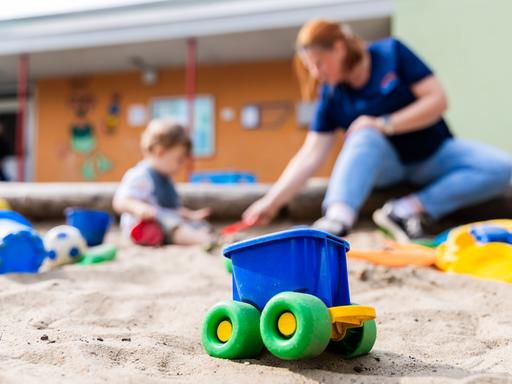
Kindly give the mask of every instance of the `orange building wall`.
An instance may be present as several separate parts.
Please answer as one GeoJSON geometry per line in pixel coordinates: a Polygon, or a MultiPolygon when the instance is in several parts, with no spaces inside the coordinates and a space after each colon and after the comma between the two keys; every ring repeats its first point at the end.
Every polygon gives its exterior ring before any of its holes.
{"type": "MultiPolygon", "coordinates": [[[[284,101],[297,102],[299,98],[298,86],[292,72],[291,61],[275,61],[271,62],[208,66],[198,67],[197,93],[213,95],[215,105],[215,153],[212,157],[195,159],[195,170],[215,170],[232,169],[255,172],[259,181],[266,182],[275,181],[289,160],[302,144],[307,130],[296,125],[295,109],[280,127],[244,131],[240,124],[239,113],[243,104],[255,102],[284,101]],[[236,117],[230,122],[225,122],[219,117],[222,107],[232,107],[236,117]]],[[[142,85],[139,72],[92,75],[86,78],[86,90],[94,97],[94,102],[86,118],[93,123],[98,141],[98,151],[112,161],[112,169],[96,176],[98,181],[118,181],[127,169],[135,164],[141,157],[138,144],[143,127],[130,127],[127,122],[127,108],[133,104],[144,104],[149,109],[152,98],[184,96],[184,70],[168,69],[159,71],[158,82],[152,86],[142,85]],[[108,136],[101,128],[106,118],[110,98],[115,91],[121,95],[121,108],[120,121],[116,131],[108,136]]],[[[37,81],[36,108],[37,119],[35,179],[39,181],[84,181],[81,168],[88,155],[78,154],[69,149],[71,123],[76,119],[69,100],[72,93],[71,78],[54,78],[37,81]]],[[[341,145],[341,138],[318,175],[327,176],[341,145]]]]}

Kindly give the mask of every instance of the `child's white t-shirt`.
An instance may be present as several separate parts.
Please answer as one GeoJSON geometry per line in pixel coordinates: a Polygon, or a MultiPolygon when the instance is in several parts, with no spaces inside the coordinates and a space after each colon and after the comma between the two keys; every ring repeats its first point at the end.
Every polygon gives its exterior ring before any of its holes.
{"type": "MultiPolygon", "coordinates": [[[[141,161],[134,167],[128,170],[123,177],[121,182],[115,194],[115,198],[132,198],[149,204],[157,209],[158,219],[169,229],[178,225],[181,218],[175,209],[171,209],[162,207],[158,204],[155,188],[155,184],[149,170],[149,166],[146,161],[141,161]]],[[[124,233],[129,233],[134,226],[138,223],[139,219],[128,213],[121,214],[121,227],[124,233]]]]}

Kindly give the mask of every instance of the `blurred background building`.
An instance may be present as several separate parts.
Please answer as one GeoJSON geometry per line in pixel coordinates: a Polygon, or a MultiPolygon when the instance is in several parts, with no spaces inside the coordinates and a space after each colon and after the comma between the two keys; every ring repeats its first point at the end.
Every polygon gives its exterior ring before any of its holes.
{"type": "MultiPolygon", "coordinates": [[[[510,136],[511,118],[507,113],[507,74],[512,62],[506,39],[511,29],[506,19],[512,9],[512,4],[506,0],[487,1],[481,0],[234,0],[92,1],[50,2],[44,6],[35,1],[25,9],[18,7],[0,14],[0,116],[11,149],[7,169],[11,177],[37,181],[114,181],[141,158],[138,141],[145,124],[151,117],[170,116],[192,125],[195,148],[195,170],[240,170],[252,172],[263,182],[274,181],[302,143],[313,106],[301,103],[292,65],[295,36],[301,25],[311,18],[322,17],[347,22],[364,38],[371,41],[395,34],[413,47],[437,72],[448,89],[451,105],[448,117],[454,131],[463,136],[482,140],[512,151],[510,136]],[[16,161],[15,150],[24,155],[22,161],[16,161]]],[[[319,175],[327,176],[336,156],[334,150],[319,175]]]]}

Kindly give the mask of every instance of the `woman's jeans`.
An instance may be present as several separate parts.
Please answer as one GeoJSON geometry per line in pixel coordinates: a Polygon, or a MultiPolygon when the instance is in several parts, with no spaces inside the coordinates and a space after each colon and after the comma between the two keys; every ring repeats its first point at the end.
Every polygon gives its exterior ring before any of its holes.
{"type": "Polygon", "coordinates": [[[323,205],[325,210],[331,203],[343,203],[351,207],[356,214],[374,187],[386,187],[406,181],[424,188],[416,194],[428,215],[436,219],[460,208],[490,199],[506,192],[512,181],[512,157],[497,149],[483,144],[457,139],[449,139],[430,157],[420,162],[405,165],[401,163],[395,150],[383,134],[371,127],[357,131],[349,135],[338,157],[332,173],[323,205]]]}

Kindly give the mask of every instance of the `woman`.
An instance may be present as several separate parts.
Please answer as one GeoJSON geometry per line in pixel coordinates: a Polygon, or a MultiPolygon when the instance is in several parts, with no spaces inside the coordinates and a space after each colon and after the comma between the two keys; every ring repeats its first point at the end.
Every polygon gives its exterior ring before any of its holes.
{"type": "Polygon", "coordinates": [[[388,202],[372,216],[378,225],[391,232],[397,240],[406,241],[424,236],[423,224],[425,216],[436,219],[463,207],[503,194],[510,184],[512,169],[512,159],[506,154],[487,146],[454,138],[443,118],[447,105],[446,95],[440,82],[427,65],[399,40],[391,37],[368,45],[344,26],[324,20],[315,20],[303,26],[297,37],[296,67],[304,99],[320,89],[317,110],[304,144],[267,195],[250,206],[242,216],[248,223],[265,224],[293,197],[322,164],[335,139],[335,130],[345,129],[345,142],[334,167],[323,204],[325,215],[315,222],[313,226],[339,236],[345,236],[354,225],[360,208],[374,187],[384,187],[407,181],[422,187],[419,192],[388,202]]]}

